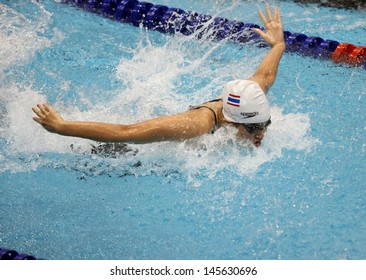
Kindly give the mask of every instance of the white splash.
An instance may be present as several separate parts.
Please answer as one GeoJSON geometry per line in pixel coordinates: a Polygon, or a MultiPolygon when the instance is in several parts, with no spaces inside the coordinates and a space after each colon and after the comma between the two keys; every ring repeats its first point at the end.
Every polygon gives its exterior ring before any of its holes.
{"type": "MultiPolygon", "coordinates": [[[[239,176],[251,176],[265,163],[271,162],[282,156],[283,151],[287,149],[308,152],[319,142],[309,134],[311,122],[308,115],[298,113],[284,114],[281,108],[273,106],[272,111],[272,122],[262,146],[258,149],[249,143],[237,140],[235,129],[228,127],[219,129],[214,135],[207,135],[182,142],[166,142],[141,145],[128,145],[136,153],[128,153],[112,158],[95,155],[91,152],[92,141],[50,134],[33,121],[31,107],[40,102],[47,102],[47,97],[41,92],[26,86],[13,83],[10,87],[2,88],[0,129],[3,148],[0,154],[0,173],[8,170],[15,172],[34,170],[43,166],[76,170],[91,176],[104,174],[144,176],[154,174],[167,177],[184,176],[190,186],[199,186],[204,179],[213,178],[225,169],[239,176]]],[[[141,30],[141,39],[138,47],[130,51],[132,59],[121,58],[115,74],[124,85],[111,101],[93,105],[86,94],[82,96],[83,102],[89,104],[89,110],[81,112],[77,104],[66,106],[60,101],[51,105],[68,120],[84,120],[117,123],[132,123],[163,115],[186,111],[190,105],[203,103],[220,95],[223,84],[230,79],[239,78],[245,73],[252,73],[254,65],[262,58],[262,54],[248,55],[239,61],[230,53],[234,48],[228,47],[222,48],[219,42],[193,42],[179,36],[169,38],[166,42],[157,44],[150,41],[149,34],[141,30]]],[[[2,70],[14,64],[26,62],[37,50],[50,45],[50,41],[41,37],[24,24],[17,35],[0,33],[13,41],[5,45],[9,59],[0,66],[2,70]],[[10,50],[14,44],[22,44],[24,37],[35,42],[32,48],[19,47],[24,59],[20,62],[18,56],[11,56],[10,50]]],[[[2,16],[14,12],[6,8],[8,12],[1,12],[2,16]]],[[[79,92],[88,92],[86,86],[79,92]]],[[[17,21],[21,20],[23,16],[19,15],[17,21]]]]}
{"type": "Polygon", "coordinates": [[[10,66],[15,64],[26,63],[34,56],[37,51],[51,44],[49,39],[40,35],[47,27],[51,18],[51,14],[45,10],[41,4],[37,2],[32,2],[38,7],[40,11],[37,22],[32,21],[28,19],[22,14],[5,5],[0,3],[0,40],[1,44],[0,53],[1,60],[0,61],[0,78],[3,78],[3,71],[10,66]]]}

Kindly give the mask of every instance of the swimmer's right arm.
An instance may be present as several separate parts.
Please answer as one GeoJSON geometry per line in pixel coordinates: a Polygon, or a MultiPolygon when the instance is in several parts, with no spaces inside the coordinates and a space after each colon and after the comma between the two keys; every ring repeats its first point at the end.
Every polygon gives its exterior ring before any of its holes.
{"type": "Polygon", "coordinates": [[[54,110],[46,104],[37,104],[37,108],[32,108],[33,112],[38,116],[32,118],[33,120],[40,124],[48,131],[52,133],[55,133],[66,136],[72,136],[77,137],[86,138],[97,141],[104,141],[109,142],[115,140],[118,136],[116,132],[120,130],[120,125],[92,122],[74,122],[66,121],[54,110]]]}
{"type": "Polygon", "coordinates": [[[141,144],[162,141],[169,141],[190,139],[207,133],[211,130],[214,124],[214,119],[212,113],[207,110],[192,110],[179,114],[169,116],[165,116],[156,118],[136,124],[129,125],[94,122],[65,121],[56,111],[46,104],[38,104],[36,108],[31,108],[36,115],[33,119],[51,133],[55,133],[66,136],[79,137],[101,142],[122,142],[137,143],[141,144]]]}

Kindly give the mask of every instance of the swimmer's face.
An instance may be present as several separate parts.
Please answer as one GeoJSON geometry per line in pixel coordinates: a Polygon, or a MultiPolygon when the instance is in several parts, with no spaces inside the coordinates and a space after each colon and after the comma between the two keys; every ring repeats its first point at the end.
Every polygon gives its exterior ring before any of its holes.
{"type": "Polygon", "coordinates": [[[256,147],[260,146],[263,139],[264,139],[265,133],[268,127],[271,123],[271,120],[266,121],[268,122],[263,123],[246,125],[242,124],[234,123],[234,125],[238,130],[238,136],[245,139],[250,140],[256,147]]]}
{"type": "Polygon", "coordinates": [[[249,133],[244,127],[244,126],[239,124],[235,124],[235,126],[238,130],[238,137],[251,141],[256,147],[259,147],[261,144],[262,140],[263,140],[265,135],[265,131],[257,131],[253,133],[249,133]]]}

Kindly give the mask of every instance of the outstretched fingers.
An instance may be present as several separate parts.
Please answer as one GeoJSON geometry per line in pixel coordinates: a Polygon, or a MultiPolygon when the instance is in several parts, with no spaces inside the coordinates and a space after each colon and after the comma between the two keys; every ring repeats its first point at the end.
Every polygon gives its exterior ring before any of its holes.
{"type": "MultiPolygon", "coordinates": [[[[276,12],[275,10],[274,13],[274,17],[273,19],[272,14],[270,9],[270,5],[268,4],[267,3],[266,8],[267,18],[262,11],[263,10],[259,10],[258,12],[261,19],[264,24],[266,25],[275,19],[276,19],[276,12]]],[[[276,10],[276,8],[274,9],[276,10]]]]}
{"type": "Polygon", "coordinates": [[[273,21],[272,14],[271,13],[270,6],[268,3],[266,6],[266,10],[269,22],[273,21]]]}
{"type": "Polygon", "coordinates": [[[261,19],[264,24],[267,24],[267,20],[263,12],[261,11],[263,10],[259,10],[258,13],[261,19]]]}
{"type": "Polygon", "coordinates": [[[59,133],[56,131],[58,131],[61,125],[65,122],[61,116],[49,106],[46,104],[37,104],[37,107],[32,107],[32,111],[37,115],[33,117],[33,120],[41,125],[47,130],[54,133],[54,132],[59,133]]]}
{"type": "MultiPolygon", "coordinates": [[[[38,108],[32,107],[32,111],[40,118],[44,117],[44,114],[41,109],[36,109],[38,108]]],[[[37,106],[39,108],[40,105],[38,103],[37,106]]]]}
{"type": "Polygon", "coordinates": [[[43,105],[46,112],[52,112],[50,113],[54,112],[52,108],[47,104],[45,104],[43,105]]]}
{"type": "Polygon", "coordinates": [[[274,20],[279,23],[282,24],[280,13],[278,8],[276,6],[274,9],[274,20]]]}
{"type": "Polygon", "coordinates": [[[37,108],[33,107],[32,106],[32,111],[38,116],[36,117],[32,117],[34,118],[32,119],[41,124],[43,123],[45,118],[46,118],[46,115],[52,111],[52,107],[51,109],[47,104],[37,104],[37,108]]]}
{"type": "Polygon", "coordinates": [[[264,33],[261,29],[257,28],[252,28],[253,31],[257,33],[257,34],[263,38],[267,37],[266,36],[265,31],[264,33]]]}
{"type": "Polygon", "coordinates": [[[262,30],[258,28],[253,28],[252,30],[256,32],[259,35],[272,47],[277,44],[283,42],[283,34],[281,18],[279,10],[277,7],[274,8],[272,13],[269,3],[266,6],[266,11],[267,17],[262,10],[258,11],[259,15],[265,26],[265,30],[262,30]]]}
{"type": "Polygon", "coordinates": [[[264,24],[266,25],[272,22],[272,21],[274,22],[281,23],[281,18],[279,10],[277,7],[274,7],[273,13],[273,17],[271,11],[269,3],[268,5],[267,3],[266,8],[267,18],[264,14],[262,10],[259,10],[258,12],[261,19],[264,24]]]}
{"type": "Polygon", "coordinates": [[[49,111],[49,106],[48,108],[47,104],[37,104],[37,106],[39,109],[43,114],[47,114],[49,111]]]}

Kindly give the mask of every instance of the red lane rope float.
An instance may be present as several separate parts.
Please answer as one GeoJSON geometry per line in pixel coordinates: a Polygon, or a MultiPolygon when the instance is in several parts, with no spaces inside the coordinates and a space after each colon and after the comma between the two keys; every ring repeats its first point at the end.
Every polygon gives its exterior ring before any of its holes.
{"type": "Polygon", "coordinates": [[[350,63],[350,56],[353,51],[356,47],[355,45],[346,43],[340,43],[331,55],[331,59],[335,62],[337,63],[341,62],[350,63]]]}
{"type": "Polygon", "coordinates": [[[354,49],[350,55],[349,61],[350,63],[355,65],[358,66],[362,65],[365,61],[366,63],[366,47],[362,46],[359,46],[354,49]]]}
{"type": "MultiPolygon", "coordinates": [[[[62,2],[72,4],[77,7],[87,10],[118,21],[129,23],[135,26],[143,26],[149,29],[165,33],[180,33],[189,36],[193,34],[195,38],[201,39],[220,40],[226,39],[238,43],[256,42],[258,47],[263,47],[264,45],[257,34],[251,28],[262,28],[257,25],[218,17],[215,18],[209,15],[200,14],[191,11],[187,11],[177,8],[172,8],[162,5],[157,5],[147,2],[140,2],[136,0],[61,0],[62,2]]],[[[345,63],[354,66],[363,66],[366,70],[366,47],[343,43],[331,40],[325,40],[319,37],[309,36],[299,33],[292,33],[288,31],[284,31],[287,52],[296,53],[316,58],[325,59],[329,59],[337,63],[345,63]]]]}

